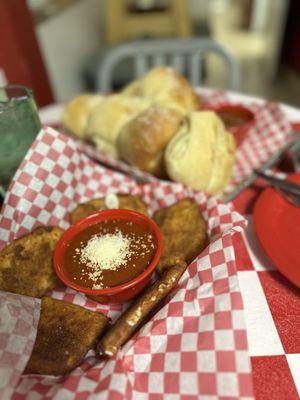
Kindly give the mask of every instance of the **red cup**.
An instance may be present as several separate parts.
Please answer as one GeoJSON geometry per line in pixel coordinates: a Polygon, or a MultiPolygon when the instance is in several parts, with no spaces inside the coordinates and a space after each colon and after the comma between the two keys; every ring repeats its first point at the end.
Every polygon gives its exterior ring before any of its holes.
{"type": "Polygon", "coordinates": [[[236,105],[228,103],[224,103],[216,106],[205,105],[204,109],[214,111],[221,118],[225,125],[228,131],[229,131],[234,135],[237,147],[241,144],[247,135],[249,130],[255,123],[255,115],[252,111],[245,107],[240,105],[236,105]],[[230,123],[227,121],[230,117],[230,123]],[[228,117],[226,118],[226,113],[228,117]]]}
{"type": "Polygon", "coordinates": [[[54,254],[54,269],[59,278],[68,286],[84,294],[101,303],[116,302],[123,302],[133,298],[150,282],[151,275],[157,264],[160,258],[162,250],[162,236],[158,227],[150,218],[140,213],[134,211],[122,209],[115,209],[100,211],[80,220],[65,231],[56,246],[54,254]],[[154,237],[156,244],[156,251],[151,262],[143,272],[132,280],[120,285],[111,288],[101,289],[93,289],[84,287],[77,284],[72,281],[66,276],[64,268],[65,264],[65,253],[68,243],[77,235],[88,227],[103,221],[112,219],[121,219],[148,227],[154,237]]]}

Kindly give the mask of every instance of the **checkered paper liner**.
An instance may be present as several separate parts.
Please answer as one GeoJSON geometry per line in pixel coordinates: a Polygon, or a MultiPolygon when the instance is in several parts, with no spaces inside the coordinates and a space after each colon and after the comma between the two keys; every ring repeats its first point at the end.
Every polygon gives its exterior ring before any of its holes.
{"type": "MultiPolygon", "coordinates": [[[[0,221],[0,249],[12,240],[42,224],[58,225],[62,228],[68,228],[70,211],[79,203],[110,193],[140,194],[149,207],[149,213],[185,197],[192,197],[197,201],[207,222],[210,244],[190,265],[182,277],[176,290],[171,294],[170,299],[111,360],[103,361],[90,351],[82,364],[66,377],[58,378],[33,375],[19,377],[18,383],[12,378],[20,375],[21,367],[17,370],[16,365],[25,366],[24,359],[29,357],[29,353],[19,355],[17,337],[11,350],[15,361],[3,369],[4,362],[3,357],[7,343],[1,338],[0,382],[3,374],[7,376],[7,390],[13,391],[12,399],[154,399],[191,400],[200,398],[207,399],[252,399],[251,371],[247,348],[247,341],[243,315],[243,306],[236,274],[232,235],[245,228],[245,220],[227,205],[223,205],[216,199],[174,183],[160,182],[139,185],[129,177],[97,165],[82,153],[76,141],[47,127],[38,136],[16,174],[7,194],[0,221]]],[[[83,306],[94,311],[102,311],[114,321],[127,305],[102,305],[69,288],[60,288],[51,292],[50,296],[83,306]]],[[[32,321],[32,313],[38,313],[39,305],[38,300],[15,296],[19,302],[33,302],[25,322],[32,321]]],[[[27,348],[33,349],[32,336],[28,335],[27,348]]],[[[10,301],[11,295],[4,292],[4,304],[10,301]]],[[[23,337],[17,330],[16,335],[23,337]]]]}
{"type": "MultiPolygon", "coordinates": [[[[254,169],[259,167],[272,155],[291,140],[292,129],[287,117],[277,103],[267,102],[260,104],[253,102],[246,106],[256,115],[256,123],[249,131],[246,138],[238,148],[236,154],[236,160],[234,166],[232,179],[229,185],[225,190],[225,193],[229,193],[235,186],[252,173],[254,169]]],[[[98,150],[94,147],[80,140],[79,145],[83,151],[90,157],[114,169],[127,174],[138,180],[148,182],[153,182],[158,180],[154,176],[124,162],[116,159],[98,150]]],[[[232,103],[226,93],[222,91],[215,91],[210,94],[203,94],[200,89],[199,95],[206,105],[215,106],[226,103],[238,104],[243,105],[242,103],[232,103]]]]}
{"type": "Polygon", "coordinates": [[[7,399],[11,397],[22,373],[30,356],[35,339],[40,312],[40,300],[38,299],[22,296],[0,291],[0,378],[0,399],[7,399]]]}

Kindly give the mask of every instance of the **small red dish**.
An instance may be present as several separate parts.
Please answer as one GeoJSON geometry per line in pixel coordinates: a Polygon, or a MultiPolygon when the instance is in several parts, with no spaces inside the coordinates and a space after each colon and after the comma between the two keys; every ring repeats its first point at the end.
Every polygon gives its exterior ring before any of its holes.
{"type": "MultiPolygon", "coordinates": [[[[255,232],[263,250],[273,263],[284,276],[300,288],[300,208],[293,205],[289,202],[279,193],[271,187],[267,187],[263,192],[255,203],[253,218],[255,232]]],[[[300,183],[300,173],[290,175],[288,179],[296,183],[300,183]]]]}
{"type": "Polygon", "coordinates": [[[227,129],[234,135],[236,141],[237,147],[241,144],[245,138],[249,130],[255,123],[255,114],[247,108],[243,106],[226,103],[224,103],[217,106],[205,106],[204,109],[213,111],[217,113],[224,123],[227,129]]]}
{"type": "Polygon", "coordinates": [[[102,303],[115,302],[123,302],[133,298],[145,287],[150,280],[152,272],[155,268],[160,258],[162,250],[162,237],[159,229],[155,223],[148,217],[140,213],[134,211],[122,209],[113,209],[100,211],[80,220],[64,232],[55,249],[54,256],[54,269],[59,278],[68,286],[80,292],[85,294],[95,300],[102,303]],[[135,278],[121,285],[103,289],[94,289],[81,286],[75,283],[68,278],[64,269],[65,253],[68,243],[76,236],[85,229],[102,221],[120,219],[124,220],[145,226],[150,230],[156,243],[156,250],[151,262],[143,272],[135,278]]]}

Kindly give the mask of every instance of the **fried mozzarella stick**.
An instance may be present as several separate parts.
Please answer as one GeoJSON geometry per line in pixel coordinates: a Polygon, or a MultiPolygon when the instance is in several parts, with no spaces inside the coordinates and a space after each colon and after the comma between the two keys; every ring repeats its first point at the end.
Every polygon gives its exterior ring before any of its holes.
{"type": "Polygon", "coordinates": [[[98,350],[100,354],[111,356],[115,355],[119,348],[130,338],[133,333],[141,324],[147,316],[161,300],[162,300],[173,290],[186,268],[187,264],[179,259],[173,266],[168,269],[160,276],[156,282],[146,289],[126,311],[125,313],[120,316],[112,327],[108,331],[101,340],[98,345],[98,350]]]}

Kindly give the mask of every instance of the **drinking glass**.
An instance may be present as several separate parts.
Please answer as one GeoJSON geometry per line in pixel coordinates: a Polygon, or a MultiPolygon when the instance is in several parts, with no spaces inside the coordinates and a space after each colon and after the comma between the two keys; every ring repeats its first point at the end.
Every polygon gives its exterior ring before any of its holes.
{"type": "Polygon", "coordinates": [[[18,167],[41,128],[41,125],[33,95],[31,90],[23,86],[17,85],[9,85],[5,87],[0,87],[0,194],[3,198],[6,191],[18,167]]]}

